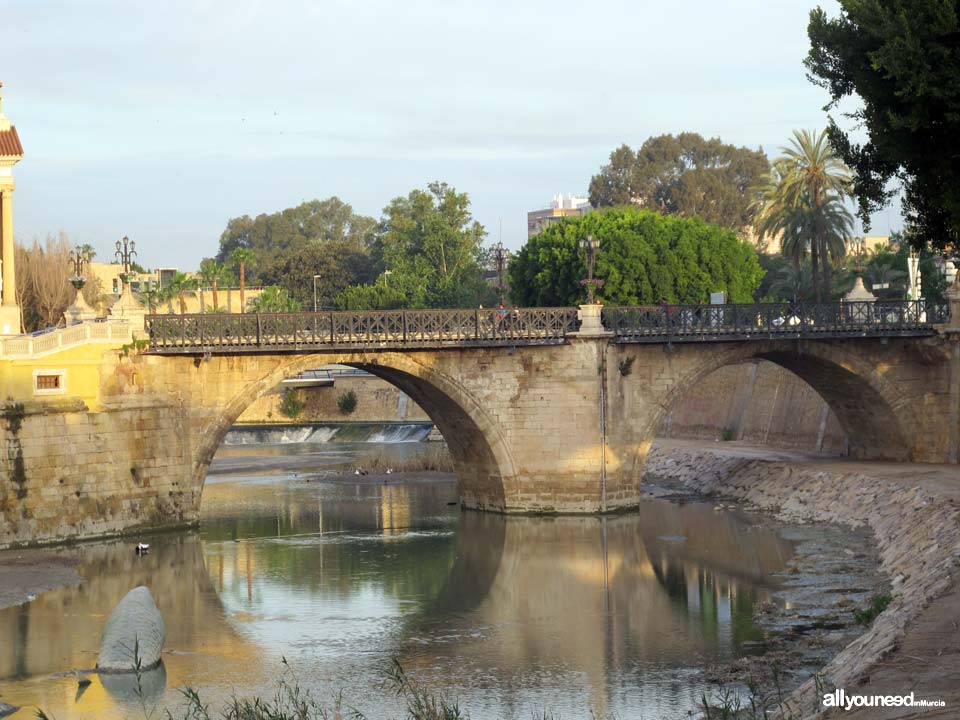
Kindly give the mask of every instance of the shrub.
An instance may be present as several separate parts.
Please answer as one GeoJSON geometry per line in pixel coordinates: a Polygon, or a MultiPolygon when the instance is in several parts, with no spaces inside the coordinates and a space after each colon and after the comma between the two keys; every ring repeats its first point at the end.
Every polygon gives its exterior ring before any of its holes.
{"type": "Polygon", "coordinates": [[[340,395],[337,399],[337,405],[342,415],[349,415],[354,411],[357,405],[357,397],[354,391],[352,390],[340,395]]]}
{"type": "Polygon", "coordinates": [[[284,391],[283,398],[279,407],[279,412],[289,419],[296,419],[302,412],[305,406],[305,402],[300,396],[296,390],[289,388],[284,391]]]}

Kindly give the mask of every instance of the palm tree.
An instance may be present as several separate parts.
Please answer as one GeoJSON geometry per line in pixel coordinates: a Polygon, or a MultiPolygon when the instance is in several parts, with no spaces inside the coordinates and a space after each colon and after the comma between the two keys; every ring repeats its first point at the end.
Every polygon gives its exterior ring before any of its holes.
{"type": "Polygon", "coordinates": [[[799,265],[783,266],[776,275],[776,279],[770,284],[769,294],[783,301],[801,302],[808,297],[812,288],[811,264],[805,262],[799,265]]]}
{"type": "Polygon", "coordinates": [[[905,295],[909,279],[908,273],[894,266],[897,260],[897,255],[884,249],[872,252],[866,264],[866,270],[863,278],[869,283],[871,291],[884,297],[888,297],[895,294],[905,295]],[[878,285],[885,286],[877,289],[878,285]]]}
{"type": "Polygon", "coordinates": [[[245,308],[245,273],[246,265],[254,259],[254,253],[248,248],[239,247],[234,249],[230,256],[231,261],[238,266],[241,313],[245,308]]]}
{"type": "Polygon", "coordinates": [[[293,312],[298,312],[301,308],[300,303],[288,293],[286,289],[276,286],[270,286],[263,289],[258,297],[252,298],[249,304],[250,310],[254,312],[272,313],[293,312]]]}
{"type": "Polygon", "coordinates": [[[147,300],[148,309],[150,314],[155,314],[157,305],[165,300],[165,291],[151,284],[147,289],[141,291],[141,295],[147,300]]]}
{"type": "MultiPolygon", "coordinates": [[[[201,264],[200,273],[200,277],[204,285],[210,285],[212,289],[213,301],[213,310],[216,311],[218,307],[218,282],[224,275],[225,268],[223,264],[213,260],[204,260],[201,264]]],[[[201,296],[203,291],[201,287],[201,296]]]]}
{"type": "Polygon", "coordinates": [[[185,298],[186,294],[195,292],[197,285],[197,281],[178,271],[170,281],[166,289],[170,293],[170,297],[177,297],[179,302],[180,314],[186,314],[186,307],[185,298]]]}
{"type": "MultiPolygon", "coordinates": [[[[758,223],[761,232],[792,227],[792,237],[784,230],[785,239],[797,244],[807,237],[811,259],[815,300],[821,302],[821,276],[825,294],[829,297],[831,290],[830,258],[837,259],[843,256],[842,239],[852,224],[852,217],[842,204],[851,194],[851,172],[834,153],[830,145],[825,131],[818,133],[803,130],[794,131],[790,146],[782,148],[783,156],[775,161],[771,177],[759,191],[762,198],[758,223]]],[[[791,248],[794,253],[800,252],[794,243],[791,248]]]]}

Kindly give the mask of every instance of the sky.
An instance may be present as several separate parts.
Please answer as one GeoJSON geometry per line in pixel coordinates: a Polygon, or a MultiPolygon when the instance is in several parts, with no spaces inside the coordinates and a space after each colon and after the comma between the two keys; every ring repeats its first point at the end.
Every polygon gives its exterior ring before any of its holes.
{"type": "MultiPolygon", "coordinates": [[[[803,65],[810,0],[670,0],[596,0],[591,3],[476,0],[167,0],[157,3],[99,0],[1,0],[0,67],[4,111],[18,129],[26,156],[15,168],[15,234],[20,242],[64,230],[73,242],[93,244],[101,260],[112,257],[114,241],[125,235],[136,241],[142,265],[193,268],[215,252],[228,218],[272,212],[309,200],[337,195],[360,213],[378,217],[391,199],[440,179],[470,194],[474,216],[487,228],[490,240],[517,249],[526,239],[526,211],[546,207],[557,192],[585,195],[590,180],[620,143],[638,146],[651,135],[691,131],[776,154],[795,128],[823,128],[827,94],[806,79],[803,65]]],[[[873,234],[901,225],[897,212],[875,217],[873,234]]],[[[835,16],[837,2],[821,0],[820,5],[835,16]]]]}

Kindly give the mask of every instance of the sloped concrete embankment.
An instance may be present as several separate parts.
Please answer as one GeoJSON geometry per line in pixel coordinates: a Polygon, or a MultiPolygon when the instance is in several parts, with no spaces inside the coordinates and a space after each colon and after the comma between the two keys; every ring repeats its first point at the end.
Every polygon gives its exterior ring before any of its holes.
{"type": "MultiPolygon", "coordinates": [[[[732,455],[705,449],[654,447],[647,458],[644,477],[650,481],[667,480],[697,494],[727,496],[764,510],[777,512],[785,520],[831,522],[853,527],[869,526],[875,537],[880,553],[880,570],[892,580],[892,602],[863,635],[846,647],[820,672],[821,690],[812,677],[788,697],[786,717],[809,717],[820,707],[819,694],[840,687],[852,692],[867,679],[872,668],[891,653],[909,630],[909,625],[931,601],[949,589],[960,565],[960,517],[955,498],[943,495],[936,490],[877,477],[854,470],[847,472],[818,470],[816,463],[807,466],[732,455]]],[[[889,688],[889,692],[910,692],[910,688],[889,688]]]]}

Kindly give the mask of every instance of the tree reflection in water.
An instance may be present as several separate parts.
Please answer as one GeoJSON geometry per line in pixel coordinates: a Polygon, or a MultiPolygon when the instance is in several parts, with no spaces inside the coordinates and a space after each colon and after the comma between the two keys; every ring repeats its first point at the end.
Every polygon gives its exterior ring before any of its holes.
{"type": "Polygon", "coordinates": [[[384,667],[397,656],[412,675],[459,698],[475,719],[550,710],[567,717],[616,713],[622,716],[683,717],[699,696],[696,667],[739,653],[741,643],[758,635],[751,619],[754,606],[776,589],[770,578],[792,553],[790,544],[735,513],[715,513],[709,505],[646,501],[635,514],[612,517],[509,517],[458,511],[446,504],[457,497],[453,480],[386,484],[379,482],[298,482],[276,477],[257,481],[211,483],[205,490],[202,532],[155,536],[150,556],[135,557],[126,541],[81,545],[66,551],[78,555],[85,585],[49,592],[30,605],[0,611],[0,687],[7,702],[40,704],[56,715],[119,718],[131,711],[129,699],[108,692],[99,680],[75,703],[73,678],[49,679],[50,674],[94,665],[105,616],[131,587],[144,583],[153,591],[168,626],[165,703],[176,701],[176,688],[194,684],[214,705],[237,689],[245,694],[270,691],[282,656],[288,658],[304,684],[324,699],[340,691],[372,717],[396,714],[395,700],[381,691],[384,667]]]}

